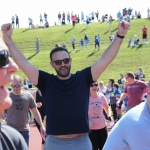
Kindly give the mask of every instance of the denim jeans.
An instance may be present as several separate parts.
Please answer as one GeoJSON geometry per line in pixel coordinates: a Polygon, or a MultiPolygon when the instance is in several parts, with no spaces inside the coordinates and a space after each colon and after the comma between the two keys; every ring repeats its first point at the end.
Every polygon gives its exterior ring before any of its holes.
{"type": "Polygon", "coordinates": [[[29,148],[29,144],[30,132],[29,131],[19,131],[24,138],[26,143],[27,143],[27,144],[29,148]]]}

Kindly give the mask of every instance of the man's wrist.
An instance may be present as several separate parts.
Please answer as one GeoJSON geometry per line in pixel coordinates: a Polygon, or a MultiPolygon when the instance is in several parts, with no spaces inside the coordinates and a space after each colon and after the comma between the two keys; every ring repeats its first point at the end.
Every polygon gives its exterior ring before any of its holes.
{"type": "Polygon", "coordinates": [[[9,46],[14,45],[14,43],[12,39],[8,37],[6,38],[4,38],[5,45],[6,44],[9,48],[9,46]]]}
{"type": "Polygon", "coordinates": [[[122,34],[117,33],[117,37],[121,39],[124,39],[125,36],[120,35],[122,34]]]}

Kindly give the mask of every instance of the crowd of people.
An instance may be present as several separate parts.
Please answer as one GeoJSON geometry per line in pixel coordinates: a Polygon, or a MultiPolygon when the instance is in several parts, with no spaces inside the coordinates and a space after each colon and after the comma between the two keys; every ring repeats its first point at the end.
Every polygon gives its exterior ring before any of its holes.
{"type": "MultiPolygon", "coordinates": [[[[42,149],[75,150],[102,150],[130,149],[134,150],[141,149],[149,149],[150,145],[150,141],[149,137],[150,133],[150,129],[149,125],[150,121],[149,117],[150,101],[150,82],[147,84],[144,80],[145,75],[141,67],[136,73],[128,72],[124,75],[122,73],[117,83],[113,79],[109,79],[107,86],[105,88],[103,81],[98,82],[99,77],[107,67],[115,58],[119,50],[125,36],[130,26],[129,22],[123,20],[119,22],[118,28],[118,32],[109,47],[104,52],[100,58],[92,65],[74,74],[70,73],[72,60],[64,42],[63,47],[58,45],[50,52],[50,65],[56,70],[56,75],[51,74],[41,70],[30,64],[15,44],[11,37],[14,24],[4,24],[2,27],[3,38],[5,43],[0,39],[0,95],[0,109],[1,137],[0,149],[16,149],[27,150],[29,146],[30,137],[28,111],[31,110],[34,115],[36,124],[42,136],[42,149]],[[115,124],[108,138],[106,119],[107,120],[111,120],[111,114],[115,124]],[[19,67],[29,79],[29,83],[26,80],[22,81],[21,77],[16,75],[12,77],[12,74],[17,72],[18,68],[19,67]],[[32,84],[36,86],[36,92],[29,92],[28,90],[32,85],[32,84]],[[123,118],[121,109],[124,102],[126,108],[123,118]],[[6,85],[11,82],[12,91],[8,92],[6,85]],[[43,121],[46,115],[46,131],[43,121]],[[109,106],[111,107],[112,115],[110,111],[109,106]],[[13,62],[10,56],[15,60],[13,62]],[[40,110],[43,105],[44,107],[40,110]]],[[[84,41],[82,38],[80,42],[82,49],[85,40],[86,48],[88,48],[89,37],[85,32],[84,41]]],[[[96,48],[97,45],[100,50],[100,36],[96,35],[94,38],[96,48]]],[[[39,39],[37,36],[36,41],[37,52],[40,52],[39,43],[39,39]]],[[[74,50],[75,48],[75,36],[72,36],[71,43],[74,50]]],[[[30,26],[34,22],[30,20],[30,26]]],[[[144,33],[143,39],[147,38],[144,33]]],[[[97,14],[93,13],[98,18],[98,11],[97,14]]],[[[65,13],[62,18],[65,19],[65,13]]],[[[19,18],[18,20],[18,28],[19,26],[19,18]]]]}

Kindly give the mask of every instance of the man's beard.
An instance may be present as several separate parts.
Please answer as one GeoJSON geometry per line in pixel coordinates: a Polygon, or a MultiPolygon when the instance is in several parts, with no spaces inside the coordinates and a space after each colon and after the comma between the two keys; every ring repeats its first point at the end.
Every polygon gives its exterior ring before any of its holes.
{"type": "Polygon", "coordinates": [[[68,76],[70,73],[71,66],[67,67],[62,67],[59,69],[64,68],[66,68],[67,72],[64,74],[62,74],[60,70],[56,70],[55,68],[55,70],[57,73],[57,75],[64,78],[68,76]]]}

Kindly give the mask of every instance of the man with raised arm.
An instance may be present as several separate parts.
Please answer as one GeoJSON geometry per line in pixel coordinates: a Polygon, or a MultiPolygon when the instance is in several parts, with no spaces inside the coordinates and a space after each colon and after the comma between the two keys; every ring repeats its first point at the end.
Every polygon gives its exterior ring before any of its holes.
{"type": "Polygon", "coordinates": [[[89,90],[91,83],[99,78],[102,73],[106,68],[114,59],[118,52],[124,37],[127,32],[129,28],[129,24],[125,21],[121,21],[118,26],[118,33],[112,44],[106,49],[101,58],[99,58],[97,62],[91,66],[84,69],[73,74],[70,73],[72,58],[70,58],[69,52],[65,49],[61,47],[54,48],[50,53],[50,64],[55,70],[57,74],[56,76],[37,69],[37,68],[30,64],[19,50],[14,43],[11,37],[12,33],[12,28],[11,24],[6,24],[2,26],[3,37],[5,42],[7,45],[14,60],[23,71],[33,84],[37,86],[41,92],[43,97],[47,119],[46,120],[46,129],[47,135],[45,146],[45,150],[51,149],[64,150],[92,150],[91,143],[88,137],[89,129],[88,115],[89,95],[89,90]]]}

